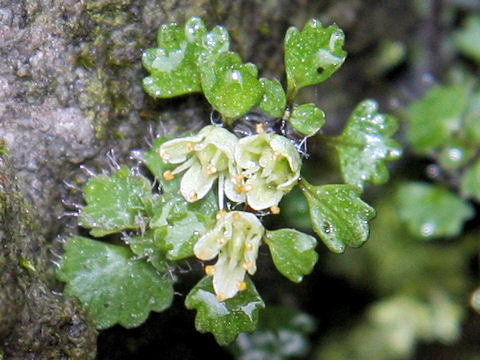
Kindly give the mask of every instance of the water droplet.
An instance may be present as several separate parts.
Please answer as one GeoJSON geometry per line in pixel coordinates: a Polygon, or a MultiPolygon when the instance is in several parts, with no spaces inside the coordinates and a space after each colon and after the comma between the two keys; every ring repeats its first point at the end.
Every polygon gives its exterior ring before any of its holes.
{"type": "Polygon", "coordinates": [[[448,156],[452,161],[456,162],[460,161],[463,157],[463,151],[458,148],[450,148],[448,151],[448,156]]]}
{"type": "Polygon", "coordinates": [[[434,224],[430,222],[425,222],[421,227],[421,234],[426,237],[428,237],[432,236],[435,232],[436,228],[435,224],[434,224]]]}
{"type": "Polygon", "coordinates": [[[480,312],[480,288],[477,288],[471,295],[470,300],[470,304],[475,311],[480,312]]]}
{"type": "Polygon", "coordinates": [[[154,90],[156,91],[154,92],[156,96],[160,96],[162,93],[163,92],[159,89],[156,89],[158,90],[154,90]]]}

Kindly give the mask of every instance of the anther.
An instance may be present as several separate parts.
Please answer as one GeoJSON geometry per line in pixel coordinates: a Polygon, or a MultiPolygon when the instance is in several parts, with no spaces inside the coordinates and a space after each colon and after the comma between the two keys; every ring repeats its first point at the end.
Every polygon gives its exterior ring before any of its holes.
{"type": "Polygon", "coordinates": [[[236,221],[240,220],[240,214],[237,212],[236,211],[233,215],[233,219],[236,221]]]}
{"type": "Polygon", "coordinates": [[[198,199],[198,194],[194,191],[192,190],[189,194],[189,198],[193,201],[199,200],[198,199]]]}
{"type": "Polygon", "coordinates": [[[194,145],[192,143],[188,142],[186,145],[187,150],[189,151],[193,151],[194,149],[194,145]]]}
{"type": "Polygon", "coordinates": [[[215,275],[214,274],[215,268],[213,265],[208,265],[206,266],[205,266],[204,270],[206,275],[211,276],[215,275]]]}
{"type": "Polygon", "coordinates": [[[218,301],[223,302],[225,300],[226,300],[225,294],[224,296],[222,293],[218,293],[217,296],[216,295],[218,301]]]}
{"type": "Polygon", "coordinates": [[[217,243],[220,245],[224,245],[226,241],[226,240],[223,236],[218,238],[217,239],[217,243]]]}
{"type": "Polygon", "coordinates": [[[238,193],[246,193],[251,191],[252,189],[252,185],[250,184],[246,184],[244,185],[240,185],[235,187],[235,191],[238,193]]]}
{"type": "Polygon", "coordinates": [[[232,177],[232,182],[236,184],[240,184],[244,179],[244,175],[242,174],[238,174],[232,177]]]}
{"type": "Polygon", "coordinates": [[[248,284],[244,281],[240,281],[237,283],[237,287],[239,291],[243,291],[247,289],[248,288],[248,284]]]}
{"type": "Polygon", "coordinates": [[[164,161],[168,161],[170,157],[170,155],[164,150],[160,150],[160,155],[163,160],[164,161]]]}
{"type": "Polygon", "coordinates": [[[168,181],[174,180],[175,176],[172,172],[171,170],[166,170],[163,174],[164,179],[168,181]]]}
{"type": "Polygon", "coordinates": [[[275,162],[277,160],[282,156],[280,155],[282,154],[277,151],[275,151],[272,156],[272,158],[275,162]]]}
{"type": "Polygon", "coordinates": [[[242,265],[243,268],[248,271],[252,269],[253,265],[254,264],[250,261],[245,261],[242,265]]]}
{"type": "Polygon", "coordinates": [[[255,125],[255,131],[257,134],[261,134],[265,132],[265,125],[263,123],[259,123],[255,125]]]}
{"type": "Polygon", "coordinates": [[[246,251],[250,251],[253,250],[253,245],[251,243],[247,243],[246,245],[245,243],[245,249],[246,251]]]}
{"type": "Polygon", "coordinates": [[[210,165],[206,168],[206,172],[208,175],[212,175],[216,173],[217,172],[217,168],[215,166],[211,165],[210,165]]]}
{"type": "Polygon", "coordinates": [[[216,218],[218,220],[225,217],[227,213],[225,210],[220,210],[218,213],[217,211],[216,218]]]}
{"type": "Polygon", "coordinates": [[[273,205],[275,206],[271,206],[270,209],[271,214],[276,215],[278,215],[280,212],[280,207],[277,205],[273,205]]]}

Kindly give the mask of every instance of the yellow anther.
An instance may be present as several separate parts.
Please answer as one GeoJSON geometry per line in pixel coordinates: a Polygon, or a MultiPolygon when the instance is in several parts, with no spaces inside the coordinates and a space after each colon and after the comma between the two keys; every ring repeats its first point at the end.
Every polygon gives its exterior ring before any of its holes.
{"type": "Polygon", "coordinates": [[[253,267],[253,263],[250,261],[245,261],[242,265],[243,268],[248,271],[252,269],[253,267]]]}
{"type": "Polygon", "coordinates": [[[193,201],[199,200],[198,199],[198,194],[194,191],[192,190],[189,194],[189,198],[193,201]]]}
{"type": "Polygon", "coordinates": [[[215,166],[211,165],[206,168],[206,172],[208,175],[212,175],[216,173],[217,172],[217,168],[215,166]]]}
{"type": "Polygon", "coordinates": [[[248,284],[244,281],[240,281],[237,283],[237,287],[239,291],[243,291],[247,289],[248,288],[248,284]]]}
{"type": "Polygon", "coordinates": [[[193,151],[194,149],[194,145],[192,143],[188,142],[186,145],[187,150],[189,151],[193,151]]]}
{"type": "Polygon", "coordinates": [[[240,219],[240,214],[237,212],[236,211],[233,215],[234,222],[235,221],[241,220],[240,219]]]}
{"type": "Polygon", "coordinates": [[[218,293],[217,296],[216,295],[218,301],[223,302],[225,300],[226,300],[225,294],[224,296],[222,293],[218,293]]]}
{"type": "Polygon", "coordinates": [[[275,206],[271,206],[270,209],[271,214],[276,215],[278,215],[280,212],[280,207],[277,205],[273,205],[275,206]]]}
{"type": "Polygon", "coordinates": [[[166,170],[163,174],[164,179],[168,181],[174,180],[175,176],[172,172],[171,170],[166,170]]]}
{"type": "Polygon", "coordinates": [[[238,174],[232,177],[232,182],[236,184],[241,184],[244,179],[244,175],[242,174],[238,174]]]}
{"type": "Polygon", "coordinates": [[[282,154],[277,151],[275,151],[272,156],[272,158],[275,162],[277,160],[282,156],[280,155],[282,154]]]}
{"type": "Polygon", "coordinates": [[[205,266],[204,270],[206,275],[211,276],[213,276],[215,271],[215,267],[212,265],[208,265],[206,266],[205,266]]]}
{"type": "Polygon", "coordinates": [[[250,184],[246,184],[244,185],[240,185],[235,187],[235,191],[238,193],[246,193],[251,191],[252,189],[252,185],[250,184]]]}
{"type": "Polygon", "coordinates": [[[265,132],[265,125],[263,123],[259,123],[255,125],[255,131],[257,134],[261,134],[265,132]]]}
{"type": "Polygon", "coordinates": [[[225,217],[227,213],[228,212],[224,210],[220,210],[218,213],[217,211],[216,218],[218,220],[225,217]]]}
{"type": "Polygon", "coordinates": [[[166,161],[170,158],[170,155],[164,150],[160,150],[160,155],[163,160],[166,161]]]}
{"type": "Polygon", "coordinates": [[[220,246],[221,245],[225,244],[226,240],[223,236],[218,238],[217,237],[217,242],[220,246]]]}
{"type": "Polygon", "coordinates": [[[251,243],[247,243],[246,245],[245,243],[245,249],[246,251],[250,251],[253,250],[253,245],[251,243]]]}

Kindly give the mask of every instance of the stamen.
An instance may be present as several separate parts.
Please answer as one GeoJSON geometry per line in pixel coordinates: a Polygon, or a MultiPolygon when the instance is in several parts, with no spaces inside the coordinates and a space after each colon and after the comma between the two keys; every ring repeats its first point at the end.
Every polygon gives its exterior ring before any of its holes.
{"type": "Polygon", "coordinates": [[[252,269],[253,265],[254,264],[250,261],[245,261],[242,265],[243,268],[248,271],[251,269],[252,269]]]}
{"type": "Polygon", "coordinates": [[[220,245],[224,245],[226,241],[226,240],[223,236],[218,238],[217,239],[217,243],[220,245]]]}
{"type": "Polygon", "coordinates": [[[255,125],[255,131],[257,134],[261,134],[265,132],[265,125],[263,123],[259,123],[255,125]]]}
{"type": "Polygon", "coordinates": [[[194,149],[194,145],[190,142],[189,141],[186,145],[187,150],[189,151],[193,151],[194,149]]]}
{"type": "Polygon", "coordinates": [[[211,276],[213,276],[215,271],[215,267],[212,265],[208,265],[206,266],[205,266],[204,270],[206,275],[211,276]]]}
{"type": "Polygon", "coordinates": [[[166,162],[169,160],[170,156],[165,150],[160,150],[160,155],[163,161],[166,162]]]}
{"type": "Polygon", "coordinates": [[[208,175],[212,175],[216,173],[217,172],[217,168],[215,166],[211,165],[210,165],[206,168],[206,172],[208,175]]]}
{"type": "Polygon", "coordinates": [[[240,185],[235,187],[235,191],[238,193],[246,193],[251,191],[252,189],[252,185],[250,184],[246,184],[244,185],[240,185]]]}
{"type": "Polygon", "coordinates": [[[248,284],[244,281],[240,281],[237,283],[237,287],[239,291],[243,291],[247,289],[248,288],[248,284]]]}
{"type": "Polygon", "coordinates": [[[279,159],[281,157],[281,153],[280,153],[277,151],[275,151],[272,155],[272,159],[275,161],[279,159]]]}
{"type": "Polygon", "coordinates": [[[218,293],[217,296],[216,295],[218,301],[223,302],[225,300],[226,300],[225,294],[224,296],[222,293],[218,293]]]}
{"type": "Polygon", "coordinates": [[[245,249],[246,251],[250,251],[253,250],[253,244],[249,243],[245,244],[245,249]]]}
{"type": "Polygon", "coordinates": [[[163,176],[166,181],[170,181],[174,179],[175,177],[175,176],[172,172],[171,170],[166,170],[163,174],[163,176]]]}
{"type": "Polygon", "coordinates": [[[199,200],[198,199],[198,194],[194,191],[192,190],[189,194],[189,198],[193,201],[199,200]]]}
{"type": "Polygon", "coordinates": [[[225,217],[227,215],[227,211],[223,210],[220,210],[216,215],[216,219],[218,220],[225,217]]]}
{"type": "Polygon", "coordinates": [[[277,205],[273,205],[275,206],[271,206],[270,209],[271,214],[276,215],[278,215],[280,212],[280,207],[277,205]]]}
{"type": "Polygon", "coordinates": [[[232,181],[234,184],[238,184],[242,183],[242,182],[244,179],[244,175],[240,173],[232,177],[232,181]]]}
{"type": "Polygon", "coordinates": [[[233,219],[236,221],[240,220],[240,214],[237,212],[236,211],[233,215],[233,219]]]}

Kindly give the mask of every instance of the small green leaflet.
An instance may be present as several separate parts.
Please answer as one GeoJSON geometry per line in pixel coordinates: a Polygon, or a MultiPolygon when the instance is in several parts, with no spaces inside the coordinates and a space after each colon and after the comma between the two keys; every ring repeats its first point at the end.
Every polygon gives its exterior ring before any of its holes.
{"type": "Polygon", "coordinates": [[[150,95],[154,97],[167,98],[202,91],[199,66],[202,62],[202,57],[228,51],[229,45],[229,34],[223,27],[216,26],[209,34],[203,21],[197,17],[190,17],[183,28],[175,23],[164,24],[159,29],[157,36],[158,47],[145,50],[142,60],[144,66],[151,75],[143,80],[144,89],[150,95]]]}
{"type": "Polygon", "coordinates": [[[360,198],[361,191],[358,187],[351,185],[331,185],[315,186],[310,184],[303,179],[299,185],[309,204],[310,214],[314,231],[317,233],[328,248],[332,251],[338,253],[344,252],[346,245],[356,247],[360,246],[367,240],[369,233],[369,220],[373,219],[375,215],[375,210],[360,198]]]}
{"type": "Polygon", "coordinates": [[[427,154],[434,149],[444,144],[455,131],[459,130],[462,125],[462,116],[466,109],[468,96],[467,88],[463,85],[453,85],[451,86],[438,86],[431,88],[421,100],[412,104],[408,110],[408,125],[406,135],[409,142],[418,153],[427,154]]]}
{"type": "Polygon", "coordinates": [[[163,272],[167,272],[169,268],[165,255],[164,251],[159,249],[159,248],[155,243],[155,232],[150,230],[142,234],[125,238],[123,239],[126,244],[130,246],[130,250],[136,255],[140,258],[145,259],[147,262],[152,264],[158,271],[163,272]]]}
{"type": "Polygon", "coordinates": [[[265,359],[272,360],[287,360],[293,358],[304,358],[307,354],[310,348],[310,344],[308,335],[314,331],[316,326],[314,319],[307,314],[285,307],[269,306],[261,312],[258,327],[252,334],[244,333],[240,334],[237,340],[230,348],[236,360],[242,360],[265,359]]]}
{"type": "Polygon", "coordinates": [[[294,108],[288,120],[291,125],[299,132],[304,135],[308,137],[313,136],[325,123],[325,113],[313,103],[304,104],[294,108]]]}
{"type": "Polygon", "coordinates": [[[312,236],[303,233],[293,229],[281,229],[273,231],[267,231],[264,237],[264,241],[269,247],[273,261],[277,269],[285,276],[292,281],[297,283],[302,281],[304,275],[311,273],[318,258],[318,255],[314,249],[317,244],[316,239],[312,236]]]}
{"type": "Polygon", "coordinates": [[[287,96],[290,102],[292,102],[298,90],[303,87],[320,83],[329,78],[343,63],[347,53],[343,50],[344,36],[343,31],[336,25],[332,25],[324,28],[319,20],[312,19],[305,24],[304,28],[301,32],[296,27],[291,27],[287,30],[285,38],[285,63],[287,78],[287,96]]]}
{"type": "Polygon", "coordinates": [[[363,187],[365,182],[369,181],[377,185],[385,183],[389,177],[388,169],[385,163],[399,158],[401,154],[401,147],[392,137],[398,129],[398,125],[396,119],[390,116],[378,113],[378,105],[375,101],[369,100],[365,100],[358,105],[350,117],[341,135],[336,138],[335,146],[339,155],[343,178],[347,183],[363,187]]]}
{"type": "Polygon", "coordinates": [[[127,328],[136,327],[144,322],[150,311],[162,311],[170,306],[173,298],[173,291],[172,280],[166,275],[159,274],[156,269],[144,260],[136,259],[128,248],[109,244],[81,237],[73,237],[68,239],[65,248],[66,252],[56,275],[62,280],[66,282],[65,293],[78,298],[94,319],[98,329],[105,329],[117,323],[127,328]]]}
{"type": "Polygon", "coordinates": [[[79,224],[84,227],[91,229],[90,234],[96,237],[103,236],[124,230],[131,229],[140,229],[144,224],[144,214],[155,200],[154,196],[151,191],[151,185],[149,181],[142,176],[132,174],[129,168],[124,166],[110,176],[100,175],[90,179],[87,183],[84,189],[84,198],[87,204],[83,209],[79,218],[79,224]]]}
{"type": "Polygon", "coordinates": [[[204,277],[190,292],[185,301],[186,309],[196,309],[197,311],[195,322],[196,329],[202,333],[210,332],[214,335],[217,342],[221,345],[227,345],[234,341],[240,333],[253,331],[256,327],[259,315],[259,311],[266,306],[257,291],[252,281],[246,276],[247,289],[238,293],[235,297],[222,302],[217,300],[213,287],[211,277],[204,277]]]}
{"type": "Polygon", "coordinates": [[[474,211],[470,204],[469,204],[453,193],[441,186],[417,182],[410,182],[401,185],[397,191],[396,195],[397,205],[397,211],[400,218],[406,225],[411,234],[426,239],[430,239],[443,236],[456,236],[461,232],[464,222],[474,215],[474,211]]]}
{"type": "Polygon", "coordinates": [[[472,59],[478,63],[480,63],[480,15],[469,15],[466,19],[464,25],[454,36],[454,41],[455,45],[459,48],[461,52],[472,59]]]}
{"type": "Polygon", "coordinates": [[[477,201],[480,201],[480,160],[477,160],[474,165],[467,169],[462,175],[461,183],[460,188],[463,195],[473,198],[477,201]]]}
{"type": "Polygon", "coordinates": [[[262,84],[264,92],[262,99],[259,106],[264,112],[270,115],[278,118],[282,118],[287,104],[286,95],[284,91],[282,86],[278,80],[272,80],[265,78],[260,78],[260,83],[262,84]]]}
{"type": "Polygon", "coordinates": [[[256,66],[251,63],[243,63],[239,55],[233,52],[226,52],[213,56],[205,57],[205,61],[201,67],[201,82],[203,93],[211,105],[226,118],[227,122],[239,117],[247,113],[252,108],[260,103],[264,91],[262,85],[258,79],[258,71],[256,66]]]}

